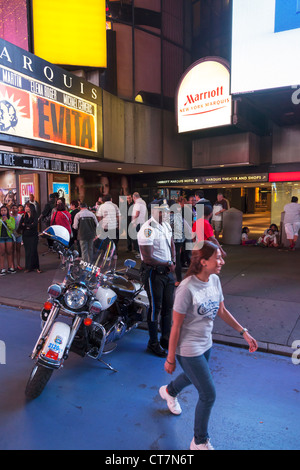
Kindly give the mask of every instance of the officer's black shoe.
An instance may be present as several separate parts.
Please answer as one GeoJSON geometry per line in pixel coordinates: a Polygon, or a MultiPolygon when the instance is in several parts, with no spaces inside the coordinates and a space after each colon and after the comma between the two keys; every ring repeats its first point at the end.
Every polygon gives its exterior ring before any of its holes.
{"type": "Polygon", "coordinates": [[[160,340],[160,344],[163,349],[168,350],[168,345],[169,341],[164,338],[161,338],[160,340]]]}
{"type": "Polygon", "coordinates": [[[152,343],[148,342],[147,351],[148,351],[156,355],[156,356],[163,357],[167,357],[167,354],[158,342],[154,343],[152,343]]]}

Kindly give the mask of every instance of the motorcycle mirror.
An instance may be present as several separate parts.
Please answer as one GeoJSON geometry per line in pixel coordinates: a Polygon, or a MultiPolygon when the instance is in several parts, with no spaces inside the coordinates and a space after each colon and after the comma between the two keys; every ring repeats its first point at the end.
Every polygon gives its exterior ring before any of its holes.
{"type": "Polygon", "coordinates": [[[124,262],[124,266],[128,268],[134,268],[136,265],[136,261],[131,259],[126,259],[124,262]]]}

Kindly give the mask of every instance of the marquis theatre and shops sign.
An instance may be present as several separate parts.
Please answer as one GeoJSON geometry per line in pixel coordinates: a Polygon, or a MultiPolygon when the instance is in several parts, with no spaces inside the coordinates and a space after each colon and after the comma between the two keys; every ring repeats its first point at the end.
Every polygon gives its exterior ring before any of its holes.
{"type": "Polygon", "coordinates": [[[94,157],[102,152],[102,90],[88,82],[0,38],[0,139],[4,141],[57,151],[74,153],[94,157]]]}
{"type": "Polygon", "coordinates": [[[230,93],[230,76],[228,64],[224,60],[217,58],[205,58],[193,64],[185,73],[181,79],[177,91],[177,124],[179,133],[194,131],[222,126],[231,125],[232,121],[232,101],[230,93]]]}

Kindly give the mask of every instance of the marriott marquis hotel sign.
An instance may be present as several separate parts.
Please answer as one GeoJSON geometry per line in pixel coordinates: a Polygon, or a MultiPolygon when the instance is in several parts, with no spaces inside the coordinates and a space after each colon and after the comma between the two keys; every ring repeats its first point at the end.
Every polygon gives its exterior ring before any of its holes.
{"type": "Polygon", "coordinates": [[[196,62],[189,68],[183,76],[179,84],[177,92],[177,118],[178,132],[180,133],[216,127],[220,126],[231,125],[232,119],[232,101],[230,93],[230,77],[229,68],[226,62],[221,59],[215,58],[207,58],[196,62]]]}

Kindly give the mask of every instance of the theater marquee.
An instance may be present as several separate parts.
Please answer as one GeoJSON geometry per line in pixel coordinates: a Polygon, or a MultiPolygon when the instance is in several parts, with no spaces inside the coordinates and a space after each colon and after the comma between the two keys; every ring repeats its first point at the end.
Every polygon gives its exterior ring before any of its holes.
{"type": "Polygon", "coordinates": [[[193,64],[186,72],[183,76],[179,84],[177,92],[177,124],[179,133],[194,131],[227,125],[231,125],[232,121],[232,101],[230,93],[230,77],[229,68],[226,62],[221,59],[208,57],[193,64]]]}
{"type": "Polygon", "coordinates": [[[0,124],[1,140],[18,143],[20,138],[31,140],[30,145],[25,141],[19,141],[31,146],[47,148],[51,151],[62,151],[94,156],[102,151],[102,110],[101,89],[84,80],[25,51],[3,40],[0,40],[0,124]]]}

